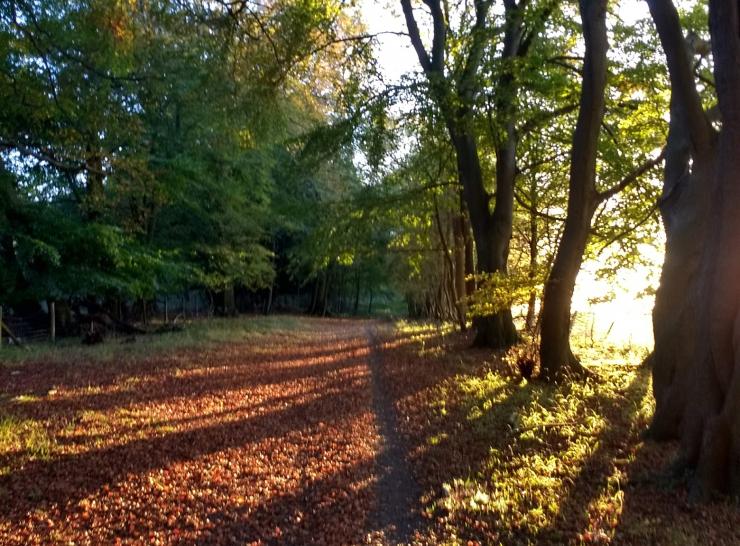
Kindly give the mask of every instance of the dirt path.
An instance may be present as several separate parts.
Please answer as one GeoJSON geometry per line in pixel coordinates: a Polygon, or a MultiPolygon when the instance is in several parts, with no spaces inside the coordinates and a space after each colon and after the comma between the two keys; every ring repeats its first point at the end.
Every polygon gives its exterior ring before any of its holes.
{"type": "Polygon", "coordinates": [[[0,366],[0,427],[0,469],[0,545],[42,544],[324,544],[405,543],[418,522],[412,510],[417,497],[394,427],[393,404],[385,393],[379,371],[380,359],[371,325],[355,321],[305,319],[297,329],[250,337],[239,343],[173,351],[143,360],[103,362],[38,362],[14,371],[0,366]]]}
{"type": "Polygon", "coordinates": [[[377,504],[374,520],[380,531],[379,538],[389,544],[407,544],[412,540],[415,530],[419,530],[423,523],[418,513],[420,490],[412,475],[411,470],[406,460],[404,446],[396,426],[397,416],[393,402],[384,383],[381,367],[382,361],[376,328],[372,325],[367,325],[366,330],[370,346],[369,363],[372,375],[373,403],[380,430],[380,447],[376,461],[379,475],[376,488],[377,504]]]}

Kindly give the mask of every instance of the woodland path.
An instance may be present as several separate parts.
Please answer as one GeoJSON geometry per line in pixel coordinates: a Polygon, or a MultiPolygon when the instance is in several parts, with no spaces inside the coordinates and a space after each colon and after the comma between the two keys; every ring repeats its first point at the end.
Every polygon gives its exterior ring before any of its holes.
{"type": "Polygon", "coordinates": [[[376,329],[373,325],[367,325],[366,330],[370,347],[369,364],[371,368],[374,408],[378,420],[380,432],[380,450],[377,456],[377,465],[379,473],[376,489],[377,501],[375,512],[376,525],[380,530],[380,536],[386,543],[407,544],[412,539],[414,531],[421,528],[422,523],[417,510],[420,495],[420,491],[406,459],[403,441],[396,428],[397,414],[382,373],[382,353],[376,329]]]}
{"type": "Polygon", "coordinates": [[[421,519],[414,512],[419,490],[412,479],[395,426],[395,409],[382,381],[382,349],[374,322],[302,319],[296,329],[250,336],[247,341],[170,351],[149,357],[97,362],[38,362],[15,370],[0,366],[0,416],[45,439],[43,448],[35,451],[27,440],[19,441],[20,448],[0,450],[0,545],[33,544],[401,544],[409,542],[421,519]]]}

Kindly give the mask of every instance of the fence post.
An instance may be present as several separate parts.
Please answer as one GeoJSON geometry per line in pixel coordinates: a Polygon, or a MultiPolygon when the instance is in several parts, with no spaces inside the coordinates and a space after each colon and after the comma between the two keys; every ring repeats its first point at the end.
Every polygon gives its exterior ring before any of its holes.
{"type": "Polygon", "coordinates": [[[55,302],[51,300],[50,305],[49,313],[50,317],[50,335],[52,343],[56,342],[55,341],[56,335],[56,321],[55,306],[55,302]]]}
{"type": "Polygon", "coordinates": [[[3,322],[3,307],[4,306],[0,305],[0,350],[2,347],[2,340],[3,330],[2,326],[3,322]]]}

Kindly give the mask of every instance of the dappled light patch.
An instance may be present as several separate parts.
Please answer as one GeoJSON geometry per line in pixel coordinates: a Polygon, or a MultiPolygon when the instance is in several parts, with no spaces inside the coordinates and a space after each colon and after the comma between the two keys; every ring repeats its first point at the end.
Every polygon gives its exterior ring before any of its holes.
{"type": "Polygon", "coordinates": [[[289,330],[235,339],[229,345],[193,349],[191,362],[182,351],[175,358],[157,353],[142,360],[58,363],[47,376],[41,363],[24,365],[18,375],[3,370],[2,425],[0,429],[0,544],[76,543],[81,544],[145,543],[152,544],[195,543],[221,544],[250,543],[342,544],[362,542],[374,500],[375,460],[378,438],[367,363],[369,348],[362,324],[345,321],[306,321],[292,337],[289,330]]]}
{"type": "MultiPolygon", "coordinates": [[[[676,448],[642,441],[654,408],[648,368],[631,365],[590,366],[593,378],[555,385],[527,381],[518,376],[511,355],[487,356],[484,361],[477,351],[464,349],[469,338],[457,333],[437,338],[433,352],[421,326],[415,342],[405,345],[387,343],[383,369],[394,394],[414,471],[423,489],[424,512],[431,524],[425,540],[430,543],[515,544],[698,544],[709,535],[699,515],[706,509],[687,505],[684,481],[661,477],[676,448]]],[[[740,517],[734,504],[713,505],[713,544],[738,544],[740,517]]],[[[406,324],[396,335],[408,339],[412,327],[406,324]]]]}

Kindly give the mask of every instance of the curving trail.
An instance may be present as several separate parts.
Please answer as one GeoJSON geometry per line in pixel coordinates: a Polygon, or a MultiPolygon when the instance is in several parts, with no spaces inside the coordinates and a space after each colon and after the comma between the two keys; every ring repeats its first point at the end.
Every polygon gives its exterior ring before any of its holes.
{"type": "Polygon", "coordinates": [[[397,544],[409,542],[420,522],[414,511],[419,498],[395,430],[395,412],[379,372],[380,357],[373,324],[359,321],[304,319],[299,329],[256,336],[226,346],[174,351],[166,355],[130,361],[34,363],[15,371],[0,366],[0,417],[18,423],[19,437],[0,446],[0,544],[397,544]],[[44,451],[32,449],[38,437],[45,438],[44,451]]]}

